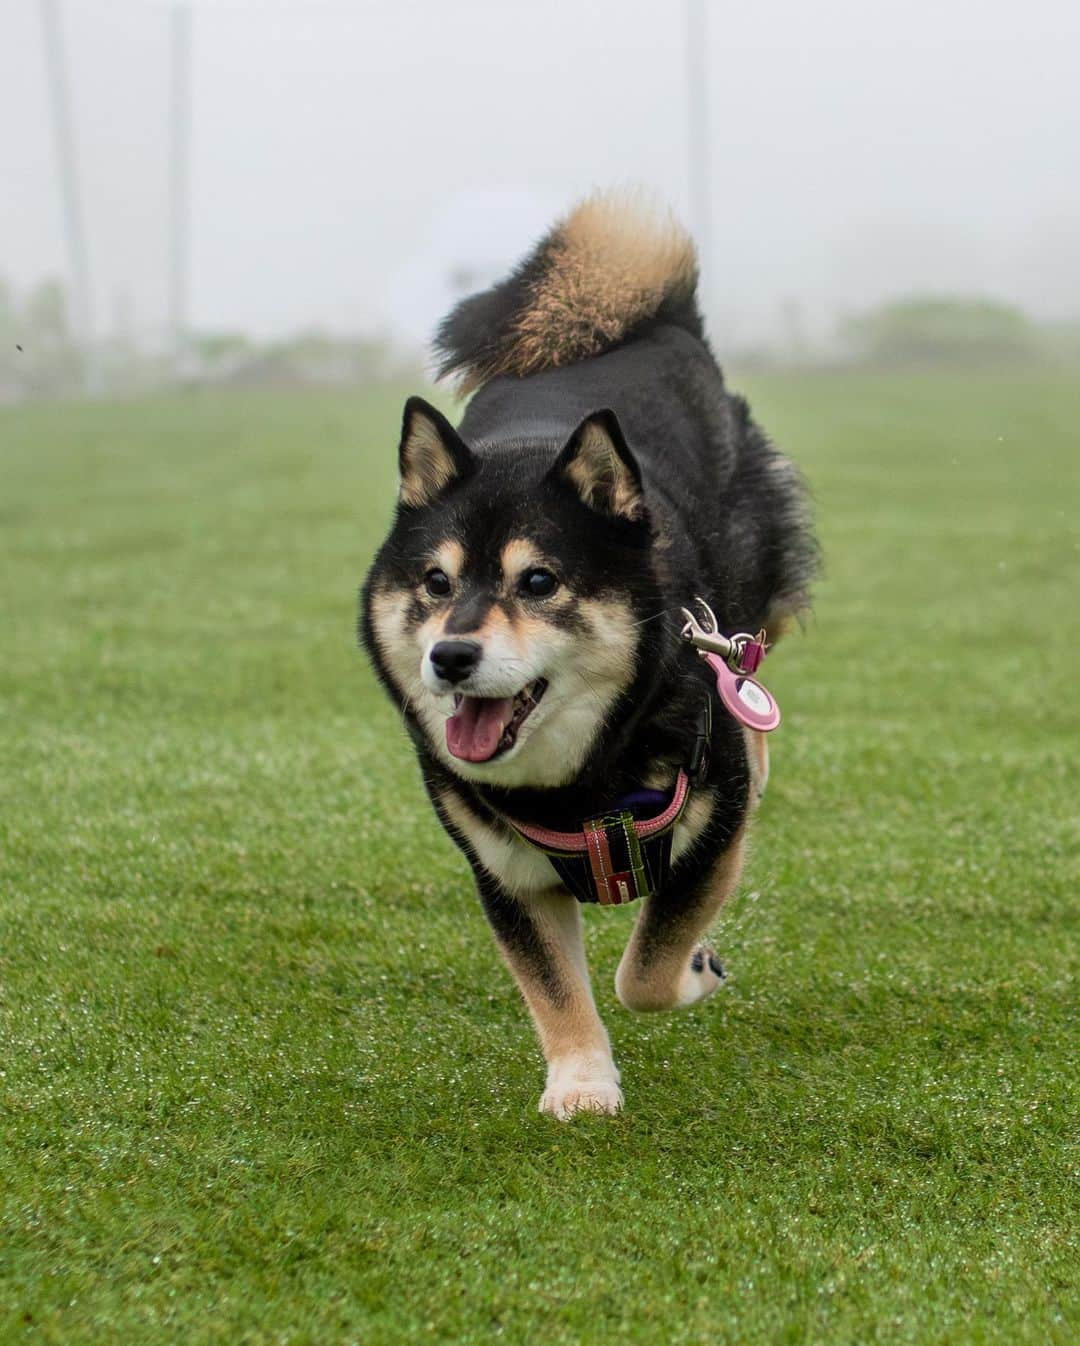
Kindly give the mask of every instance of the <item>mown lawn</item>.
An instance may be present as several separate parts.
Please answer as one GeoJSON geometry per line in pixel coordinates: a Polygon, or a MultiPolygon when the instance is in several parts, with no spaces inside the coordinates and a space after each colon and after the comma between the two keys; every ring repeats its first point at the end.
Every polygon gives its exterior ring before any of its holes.
{"type": "Polygon", "coordinates": [[[749,388],[760,416],[813,480],[828,564],[811,627],[779,648],[768,673],[785,711],[748,876],[716,933],[731,979],[726,993],[681,1016],[637,1019],[618,1008],[610,982],[633,911],[588,912],[597,990],[625,1077],[627,1112],[560,1125],[535,1113],[542,1073],[525,1014],[488,936],[463,865],[429,814],[404,737],[354,647],[354,590],[389,513],[398,394],[196,395],[135,404],[19,409],[0,412],[0,599],[0,1341],[58,1343],[736,1343],[1073,1343],[1080,1333],[1076,1129],[1078,384],[1065,376],[870,377],[756,377],[749,388]]]}

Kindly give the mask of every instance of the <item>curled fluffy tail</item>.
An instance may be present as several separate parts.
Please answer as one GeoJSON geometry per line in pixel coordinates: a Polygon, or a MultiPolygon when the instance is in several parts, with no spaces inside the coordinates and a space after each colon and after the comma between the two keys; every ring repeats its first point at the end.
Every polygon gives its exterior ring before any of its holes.
{"type": "Polygon", "coordinates": [[[704,334],[696,297],[698,271],[696,251],[689,235],[667,212],[662,213],[630,194],[606,193],[587,198],[553,228],[504,281],[461,302],[441,324],[435,342],[439,377],[456,376],[461,393],[471,392],[498,375],[524,376],[592,357],[622,343],[646,322],[655,320],[681,325],[700,337],[704,334]]]}

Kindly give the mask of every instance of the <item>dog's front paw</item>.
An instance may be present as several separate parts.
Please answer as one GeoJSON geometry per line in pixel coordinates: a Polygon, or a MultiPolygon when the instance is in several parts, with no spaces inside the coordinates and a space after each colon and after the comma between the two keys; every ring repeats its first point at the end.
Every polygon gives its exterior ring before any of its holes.
{"type": "Polygon", "coordinates": [[[618,1071],[611,1061],[600,1066],[586,1058],[569,1058],[549,1065],[547,1086],[539,1101],[539,1111],[566,1122],[578,1112],[593,1112],[615,1115],[623,1107],[623,1096],[620,1088],[618,1071]]]}
{"type": "Polygon", "coordinates": [[[618,1113],[623,1105],[623,1096],[620,1086],[613,1081],[567,1081],[546,1089],[540,1099],[539,1111],[566,1122],[579,1112],[594,1112],[608,1114],[618,1113]]]}

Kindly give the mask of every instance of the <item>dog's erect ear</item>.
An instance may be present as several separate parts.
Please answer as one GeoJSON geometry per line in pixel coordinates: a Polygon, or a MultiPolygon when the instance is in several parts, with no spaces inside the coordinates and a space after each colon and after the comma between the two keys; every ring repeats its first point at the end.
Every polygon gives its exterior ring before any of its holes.
{"type": "Polygon", "coordinates": [[[632,520],[644,519],[645,510],[640,469],[624,438],[615,413],[608,408],[591,414],[578,427],[560,453],[552,469],[552,475],[561,478],[572,486],[586,505],[599,512],[632,520]]]}
{"type": "Polygon", "coordinates": [[[400,501],[402,505],[415,508],[430,503],[455,480],[468,472],[474,464],[471,453],[447,419],[436,409],[419,397],[411,397],[405,405],[399,454],[400,476],[400,501]]]}

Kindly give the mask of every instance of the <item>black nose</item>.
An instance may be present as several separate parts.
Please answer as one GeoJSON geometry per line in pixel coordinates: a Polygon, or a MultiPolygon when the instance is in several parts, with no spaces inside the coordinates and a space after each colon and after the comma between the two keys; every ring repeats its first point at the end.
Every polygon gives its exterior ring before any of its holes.
{"type": "Polygon", "coordinates": [[[455,685],[468,677],[480,660],[482,648],[479,642],[468,640],[444,640],[436,643],[431,650],[430,659],[436,674],[445,681],[455,685]]]}

